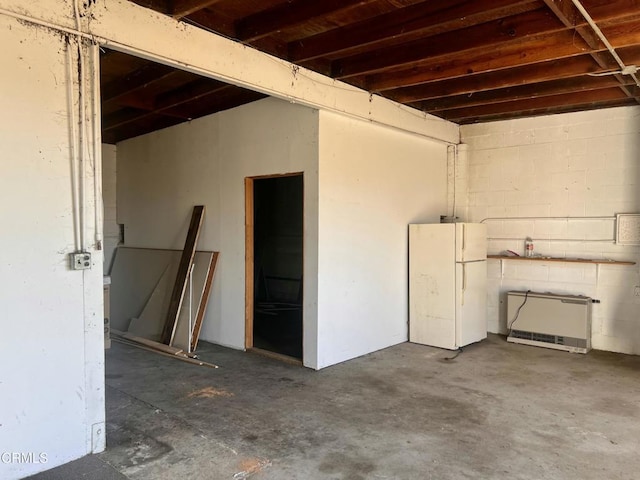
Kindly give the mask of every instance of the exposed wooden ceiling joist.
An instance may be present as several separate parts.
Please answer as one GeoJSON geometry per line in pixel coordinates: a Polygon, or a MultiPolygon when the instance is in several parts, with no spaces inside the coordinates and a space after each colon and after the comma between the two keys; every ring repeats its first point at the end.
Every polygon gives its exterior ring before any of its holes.
{"type": "MultiPolygon", "coordinates": [[[[367,88],[376,92],[438,80],[460,77],[476,73],[508,69],[550,60],[568,58],[590,52],[589,46],[582,39],[569,30],[563,30],[549,34],[528,37],[519,42],[509,42],[486,49],[469,51],[465,50],[450,54],[443,58],[422,61],[419,65],[415,65],[388,72],[369,75],[362,79],[367,88]]],[[[607,35],[617,47],[635,46],[639,44],[640,22],[629,22],[616,25],[607,29],[607,35]]]]}
{"type": "MultiPolygon", "coordinates": [[[[619,87],[619,81],[612,76],[602,77],[593,77],[583,76],[576,79],[553,80],[544,82],[505,88],[476,93],[469,95],[452,96],[428,101],[419,102],[416,106],[422,110],[432,113],[453,108],[463,108],[535,98],[604,89],[619,87]]],[[[631,79],[624,84],[630,86],[635,85],[631,79]]]]}
{"type": "Polygon", "coordinates": [[[179,19],[199,11],[216,4],[222,0],[173,0],[171,3],[171,14],[174,18],[179,19]]]}
{"type": "Polygon", "coordinates": [[[529,115],[537,115],[589,109],[596,107],[599,103],[603,103],[607,106],[629,105],[629,99],[616,87],[606,89],[584,92],[580,92],[530,99],[466,108],[451,109],[441,112],[444,118],[462,123],[470,123],[489,118],[493,120],[507,118],[510,112],[514,109],[525,112],[529,115]]]}
{"type": "MultiPolygon", "coordinates": [[[[205,29],[231,38],[271,54],[383,96],[443,117],[464,123],[625,104],[637,102],[640,94],[627,75],[615,74],[620,68],[597,34],[570,0],[288,0],[134,0],[140,4],[205,29]],[[615,73],[604,78],[589,75],[615,73]]],[[[582,4],[628,66],[640,64],[640,0],[581,0],[582,4]]],[[[122,104],[129,98],[123,93],[122,104]]]]}
{"type": "Polygon", "coordinates": [[[377,50],[372,53],[366,53],[340,59],[334,63],[333,76],[342,79],[354,76],[373,73],[387,72],[410,65],[417,65],[426,58],[432,61],[440,57],[452,54],[458,54],[462,51],[475,51],[501,45],[519,39],[524,39],[531,36],[563,30],[564,28],[557,19],[544,10],[536,10],[466,28],[464,36],[457,31],[448,32],[395,46],[377,50]]]}
{"type": "Polygon", "coordinates": [[[405,87],[387,91],[385,95],[401,103],[412,103],[425,100],[461,95],[471,95],[479,92],[558,79],[584,76],[585,72],[599,72],[598,67],[589,55],[582,55],[573,58],[547,61],[504,70],[493,71],[451,79],[447,79],[424,83],[414,86],[405,87]]]}
{"type": "MultiPolygon", "coordinates": [[[[607,59],[611,56],[610,52],[601,51],[605,46],[594,30],[589,25],[581,25],[584,17],[572,2],[568,0],[544,0],[545,3],[564,25],[575,30],[592,50],[591,55],[600,67],[604,68],[607,63],[607,59]]],[[[621,75],[614,75],[620,89],[629,97],[633,98],[634,95],[625,82],[621,75]]]]}
{"type": "Polygon", "coordinates": [[[170,67],[154,63],[117,52],[106,50],[102,56],[102,78],[110,78],[102,86],[102,133],[104,142],[113,143],[138,135],[247,103],[263,97],[265,95],[170,67]],[[114,78],[113,71],[116,67],[123,73],[120,78],[114,78]]]}
{"type": "Polygon", "coordinates": [[[236,38],[242,41],[251,41],[283,30],[333,12],[337,10],[349,9],[355,7],[360,7],[368,2],[373,2],[377,0],[324,0],[320,1],[298,0],[290,0],[281,5],[271,9],[253,14],[238,21],[236,27],[236,38]]]}
{"type": "Polygon", "coordinates": [[[175,74],[175,69],[161,64],[150,63],[145,67],[135,70],[125,77],[102,85],[101,90],[103,102],[111,102],[121,97],[147,87],[152,84],[170,76],[175,74]]]}
{"type": "Polygon", "coordinates": [[[539,0],[491,0],[480,2],[474,2],[470,5],[459,0],[447,0],[438,2],[421,3],[393,11],[381,16],[372,18],[293,42],[289,44],[289,61],[299,62],[325,56],[352,54],[367,49],[385,47],[389,44],[396,45],[430,36],[473,26],[501,17],[523,13],[540,7],[539,0]]]}

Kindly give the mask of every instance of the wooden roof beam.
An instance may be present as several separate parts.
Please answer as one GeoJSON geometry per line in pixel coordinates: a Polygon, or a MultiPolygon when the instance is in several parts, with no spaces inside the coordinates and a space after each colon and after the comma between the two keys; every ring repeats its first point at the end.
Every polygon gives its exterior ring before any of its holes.
{"type": "MultiPolygon", "coordinates": [[[[426,112],[431,113],[451,109],[465,108],[521,100],[565,94],[618,87],[618,81],[611,76],[603,77],[593,77],[583,76],[578,78],[555,80],[476,93],[468,95],[460,95],[428,101],[419,102],[413,106],[426,112]]],[[[629,79],[625,85],[634,85],[633,81],[629,79]]]]}
{"type": "Polygon", "coordinates": [[[457,120],[451,120],[460,125],[482,122],[487,122],[539,116],[544,115],[551,115],[575,112],[617,107],[634,105],[631,99],[626,98],[619,100],[610,100],[599,102],[594,102],[584,105],[583,104],[551,107],[534,108],[529,110],[521,110],[516,112],[504,113],[475,117],[467,117],[457,120]]]}
{"type": "Polygon", "coordinates": [[[171,10],[170,0],[130,0],[134,3],[143,7],[151,9],[164,14],[169,14],[171,10]]]}
{"type": "Polygon", "coordinates": [[[173,0],[171,3],[171,16],[176,19],[179,20],[184,17],[219,3],[222,0],[173,0]]]}
{"type": "MultiPolygon", "coordinates": [[[[439,80],[455,78],[527,65],[550,60],[573,57],[589,52],[589,48],[580,37],[574,37],[573,32],[566,30],[547,35],[533,36],[518,42],[508,42],[502,45],[497,45],[493,48],[476,50],[471,57],[468,50],[427,61],[391,72],[364,76],[356,79],[364,82],[368,91],[379,92],[439,80]]],[[[614,25],[606,30],[607,35],[611,42],[619,48],[637,45],[640,22],[634,21],[614,25]]]]}
{"type": "Polygon", "coordinates": [[[474,51],[485,50],[490,47],[502,45],[527,38],[531,36],[556,32],[566,28],[553,16],[548,14],[545,10],[541,9],[485,23],[461,30],[452,31],[415,41],[341,59],[334,62],[331,75],[339,80],[363,74],[380,73],[416,63],[466,51],[470,53],[474,51]]]}
{"type": "MultiPolygon", "coordinates": [[[[332,77],[343,79],[355,76],[380,73],[417,64],[422,61],[467,50],[471,56],[476,50],[524,40],[531,36],[546,35],[565,29],[574,29],[561,21],[544,6],[541,10],[515,15],[461,30],[446,33],[392,47],[385,48],[336,60],[333,64],[332,77]]],[[[640,10],[637,5],[639,0],[612,0],[613,3],[594,7],[594,17],[600,19],[602,28],[640,19],[640,10]]],[[[586,44],[583,51],[603,51],[603,45],[595,42],[587,36],[588,40],[579,39],[586,44]]],[[[581,18],[577,28],[589,28],[586,20],[581,18]]]]}
{"type": "MultiPolygon", "coordinates": [[[[589,25],[585,26],[579,25],[585,20],[571,0],[542,0],[557,17],[560,21],[568,27],[573,28],[578,33],[591,49],[596,50],[603,50],[604,46],[602,41],[595,32],[589,25]]],[[[617,80],[619,88],[629,97],[634,98],[633,90],[628,88],[627,83],[621,74],[613,76],[617,80]]],[[[607,63],[607,57],[611,53],[603,52],[592,52],[591,55],[600,67],[604,68],[607,63]]]]}
{"type": "Polygon", "coordinates": [[[214,13],[210,10],[202,9],[182,18],[182,20],[203,29],[217,34],[221,34],[228,37],[235,37],[235,28],[233,20],[219,12],[214,13]]]}
{"type": "Polygon", "coordinates": [[[151,113],[143,118],[139,117],[134,122],[128,123],[122,122],[120,126],[109,129],[103,133],[103,142],[108,143],[116,143],[123,140],[154,131],[207,115],[239,106],[267,96],[250,90],[236,88],[227,90],[216,95],[204,98],[200,101],[196,100],[196,105],[185,103],[168,111],[164,111],[160,114],[151,113]]]}
{"type": "Polygon", "coordinates": [[[584,109],[590,107],[596,107],[600,104],[608,104],[612,102],[627,102],[631,101],[617,88],[604,89],[585,92],[580,92],[537,98],[512,101],[466,108],[459,108],[442,111],[438,115],[451,121],[466,123],[471,119],[479,119],[498,116],[504,114],[513,114],[513,112],[529,112],[537,110],[544,114],[555,108],[577,108],[584,109]]]}
{"type": "Polygon", "coordinates": [[[412,40],[480,24],[495,18],[507,16],[537,9],[540,5],[538,0],[494,0],[463,2],[458,0],[426,1],[409,6],[353,24],[327,31],[289,44],[289,61],[300,62],[330,55],[352,53],[354,49],[361,51],[364,45],[369,48],[392,40],[395,44],[400,39],[412,40]]]}
{"type": "Polygon", "coordinates": [[[300,24],[314,18],[323,16],[338,10],[361,7],[369,3],[373,3],[378,0],[324,0],[320,1],[298,0],[288,0],[287,2],[267,10],[253,14],[239,20],[236,24],[234,37],[244,42],[251,42],[263,37],[300,24]]]}
{"type": "Polygon", "coordinates": [[[152,107],[147,110],[139,110],[132,112],[125,110],[113,114],[104,119],[102,129],[106,131],[114,129],[128,123],[131,123],[152,115],[163,115],[176,116],[185,120],[190,118],[187,113],[176,112],[173,109],[183,104],[197,100],[210,95],[219,94],[230,89],[236,89],[237,87],[213,80],[207,79],[201,79],[190,83],[180,88],[157,96],[152,107]]]}
{"type": "MultiPolygon", "coordinates": [[[[590,73],[603,73],[614,69],[618,66],[612,58],[603,69],[598,65],[589,54],[572,57],[545,61],[539,63],[483,73],[473,74],[449,80],[442,80],[386,91],[384,96],[400,103],[410,103],[450,96],[460,95],[551,80],[584,76],[590,73]]],[[[640,64],[640,45],[619,50],[620,55],[630,64],[640,64]]]]}
{"type": "Polygon", "coordinates": [[[176,74],[177,70],[171,67],[156,63],[149,63],[149,64],[130,73],[122,79],[114,80],[102,86],[101,91],[101,95],[103,104],[115,101],[132,93],[145,88],[154,83],[176,74]]]}
{"type": "Polygon", "coordinates": [[[455,78],[451,80],[442,80],[386,91],[385,96],[400,103],[410,103],[436,99],[449,96],[464,95],[485,91],[522,85],[551,80],[581,76],[588,72],[597,72],[601,71],[589,55],[581,55],[571,58],[546,61],[524,66],[455,78]]]}

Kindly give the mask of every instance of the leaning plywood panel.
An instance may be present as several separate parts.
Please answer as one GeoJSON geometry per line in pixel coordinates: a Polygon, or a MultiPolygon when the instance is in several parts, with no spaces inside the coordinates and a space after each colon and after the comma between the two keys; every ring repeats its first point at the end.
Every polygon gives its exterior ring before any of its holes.
{"type": "Polygon", "coordinates": [[[159,280],[175,255],[175,251],[165,250],[142,249],[123,247],[119,247],[116,252],[111,274],[111,327],[116,330],[127,331],[132,318],[137,318],[141,313],[148,302],[159,280]]]}
{"type": "Polygon", "coordinates": [[[166,312],[168,307],[169,295],[170,290],[177,271],[177,259],[172,258],[155,287],[148,301],[143,310],[138,317],[132,318],[127,331],[132,334],[136,335],[156,341],[160,341],[163,327],[163,320],[166,316],[166,312]]]}
{"type": "MultiPolygon", "coordinates": [[[[130,334],[156,341],[160,341],[172,291],[181,256],[181,251],[169,250],[119,247],[113,269],[117,271],[116,280],[111,280],[118,284],[117,295],[112,298],[112,306],[119,306],[119,314],[124,320],[119,323],[128,326],[123,330],[130,334]],[[154,272],[157,276],[154,280],[147,275],[141,275],[141,272],[154,272]],[[137,284],[132,278],[143,280],[137,284]],[[147,298],[146,302],[139,302],[143,298],[147,298]],[[162,271],[159,266],[165,266],[162,271]]],[[[194,256],[193,273],[189,278],[192,282],[191,314],[192,322],[191,334],[193,349],[197,343],[197,339],[206,308],[218,252],[205,252],[197,251],[194,256]]],[[[189,336],[189,298],[185,298],[180,310],[173,345],[188,350],[189,336]]]]}

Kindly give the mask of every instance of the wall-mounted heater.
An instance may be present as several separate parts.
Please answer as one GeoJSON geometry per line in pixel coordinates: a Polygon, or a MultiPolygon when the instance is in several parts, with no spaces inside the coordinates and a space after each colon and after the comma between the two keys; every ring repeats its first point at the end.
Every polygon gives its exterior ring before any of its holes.
{"type": "Polygon", "coordinates": [[[591,348],[591,298],[582,296],[560,295],[545,293],[510,291],[507,295],[507,324],[509,331],[508,342],[538,346],[578,353],[587,353],[591,348]]]}

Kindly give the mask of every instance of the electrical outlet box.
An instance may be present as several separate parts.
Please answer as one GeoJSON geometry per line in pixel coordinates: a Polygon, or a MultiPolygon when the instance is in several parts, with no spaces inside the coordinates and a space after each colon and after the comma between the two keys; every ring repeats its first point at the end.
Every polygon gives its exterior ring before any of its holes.
{"type": "Polygon", "coordinates": [[[91,269],[91,254],[86,252],[82,252],[78,253],[71,253],[71,265],[72,269],[77,270],[91,269]]]}

